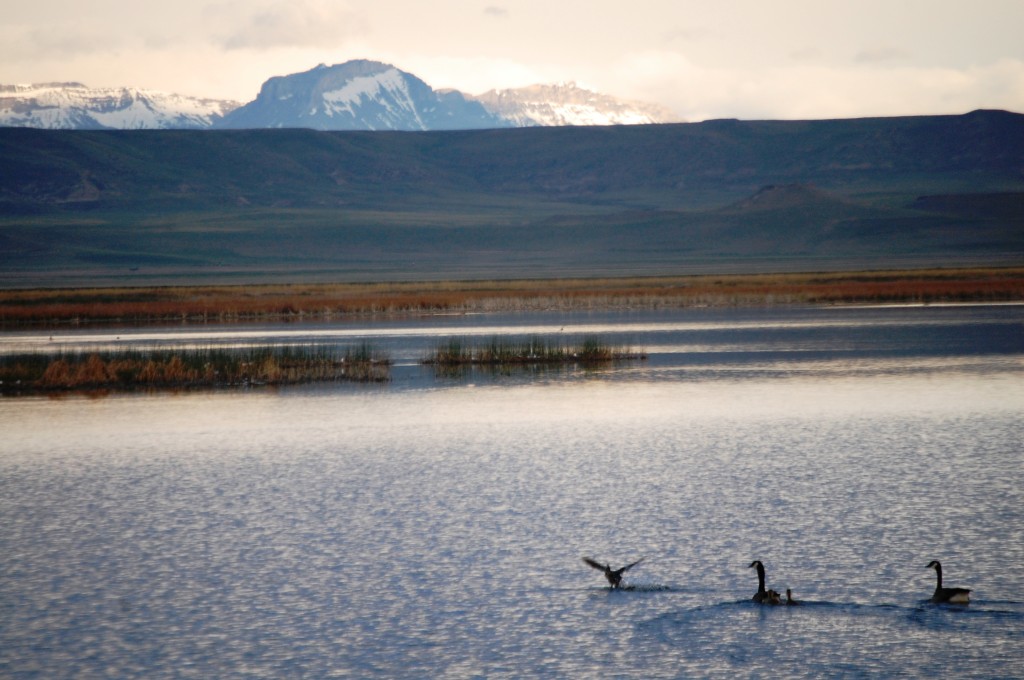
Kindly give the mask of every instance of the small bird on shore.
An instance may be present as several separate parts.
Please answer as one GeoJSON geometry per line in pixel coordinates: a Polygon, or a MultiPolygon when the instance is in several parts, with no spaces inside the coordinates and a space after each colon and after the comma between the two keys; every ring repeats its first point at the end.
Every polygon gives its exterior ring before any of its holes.
{"type": "Polygon", "coordinates": [[[969,589],[955,587],[953,588],[943,587],[942,582],[942,568],[939,560],[932,560],[926,568],[934,568],[937,575],[937,585],[931,600],[933,603],[969,604],[969,589]]]}
{"type": "Polygon", "coordinates": [[[619,588],[621,583],[623,574],[628,570],[642,562],[644,558],[615,570],[608,565],[602,564],[588,557],[582,557],[584,562],[595,569],[602,571],[613,589],[619,588]]]}

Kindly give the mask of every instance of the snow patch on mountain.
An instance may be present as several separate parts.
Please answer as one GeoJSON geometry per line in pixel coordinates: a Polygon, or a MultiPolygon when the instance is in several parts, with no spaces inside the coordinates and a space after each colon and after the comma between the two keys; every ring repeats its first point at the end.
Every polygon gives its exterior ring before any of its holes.
{"type": "Polygon", "coordinates": [[[393,120],[397,121],[403,118],[409,118],[417,129],[424,130],[428,129],[420,116],[406,82],[399,70],[392,68],[375,75],[354,77],[337,90],[327,91],[322,94],[326,114],[331,117],[337,112],[344,112],[356,117],[359,107],[374,102],[381,104],[393,120]]]}
{"type": "Polygon", "coordinates": [[[60,129],[161,129],[170,128],[199,129],[208,128],[239,105],[235,102],[200,98],[133,88],[89,88],[79,82],[21,85],[0,85],[0,126],[60,129]]]}
{"type": "Polygon", "coordinates": [[[364,99],[372,99],[379,96],[384,92],[392,96],[397,96],[402,99],[409,100],[408,90],[397,69],[390,69],[375,76],[365,76],[355,77],[346,83],[339,89],[323,93],[323,99],[337,107],[342,107],[350,112],[354,112],[354,106],[364,99]]]}
{"type": "Polygon", "coordinates": [[[513,89],[493,90],[473,97],[493,113],[513,122],[516,126],[629,125],[679,122],[679,118],[669,110],[660,106],[646,103],[625,101],[582,88],[572,82],[553,85],[536,85],[513,89]]]}

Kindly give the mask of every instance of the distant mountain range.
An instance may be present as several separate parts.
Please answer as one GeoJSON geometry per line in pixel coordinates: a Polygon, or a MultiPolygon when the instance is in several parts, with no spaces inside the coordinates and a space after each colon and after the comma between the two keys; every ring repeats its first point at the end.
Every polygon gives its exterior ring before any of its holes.
{"type": "Polygon", "coordinates": [[[223,100],[205,99],[130,88],[89,88],[79,82],[25,85],[0,85],[0,127],[28,127],[50,129],[198,129],[211,128],[222,120],[227,113],[238,108],[240,103],[223,100]]]}
{"type": "Polygon", "coordinates": [[[225,100],[205,99],[130,88],[91,89],[79,83],[49,83],[33,85],[0,85],[0,126],[57,129],[194,129],[309,128],[319,130],[443,130],[546,126],[641,124],[675,122],[674,114],[660,106],[625,101],[579,88],[575,84],[539,85],[518,89],[494,90],[475,97],[453,90],[434,90],[418,77],[379,61],[357,60],[333,66],[321,65],[307,72],[272,78],[265,82],[255,100],[246,104],[225,100]]]}

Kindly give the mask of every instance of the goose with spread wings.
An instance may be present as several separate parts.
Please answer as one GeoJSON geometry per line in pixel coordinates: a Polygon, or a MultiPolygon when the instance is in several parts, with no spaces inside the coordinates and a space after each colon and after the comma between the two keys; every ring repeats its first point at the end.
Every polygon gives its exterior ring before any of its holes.
{"type": "Polygon", "coordinates": [[[643,558],[618,569],[612,569],[610,565],[602,564],[589,557],[584,557],[583,561],[593,568],[603,572],[606,578],[613,589],[620,587],[623,575],[626,571],[639,564],[645,559],[643,558]]]}

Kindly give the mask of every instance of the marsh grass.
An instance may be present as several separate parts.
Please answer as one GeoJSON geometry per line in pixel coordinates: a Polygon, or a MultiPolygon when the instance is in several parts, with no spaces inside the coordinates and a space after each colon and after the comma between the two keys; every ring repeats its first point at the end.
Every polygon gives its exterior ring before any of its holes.
{"type": "Polygon", "coordinates": [[[587,365],[619,361],[646,360],[646,354],[626,346],[617,346],[610,344],[598,336],[588,335],[578,340],[567,340],[563,338],[548,338],[536,335],[520,338],[494,336],[474,344],[463,338],[451,337],[440,342],[429,355],[423,358],[422,363],[444,367],[474,365],[498,366],[503,365],[580,364],[587,365]]]}
{"type": "Polygon", "coordinates": [[[29,354],[0,357],[0,391],[12,392],[158,388],[227,387],[247,385],[280,385],[330,381],[381,382],[390,379],[390,359],[366,343],[340,351],[336,348],[313,345],[277,345],[230,348],[213,347],[178,349],[123,349],[84,353],[29,354]]]}
{"type": "Polygon", "coordinates": [[[121,288],[10,290],[0,291],[0,327],[106,323],[190,323],[343,318],[351,316],[438,313],[528,311],[562,311],[584,309],[648,309],[702,306],[736,306],[796,304],[983,302],[1024,300],[1024,267],[818,273],[571,279],[530,279],[499,281],[458,281],[221,286],[184,286],[121,288]]]}

